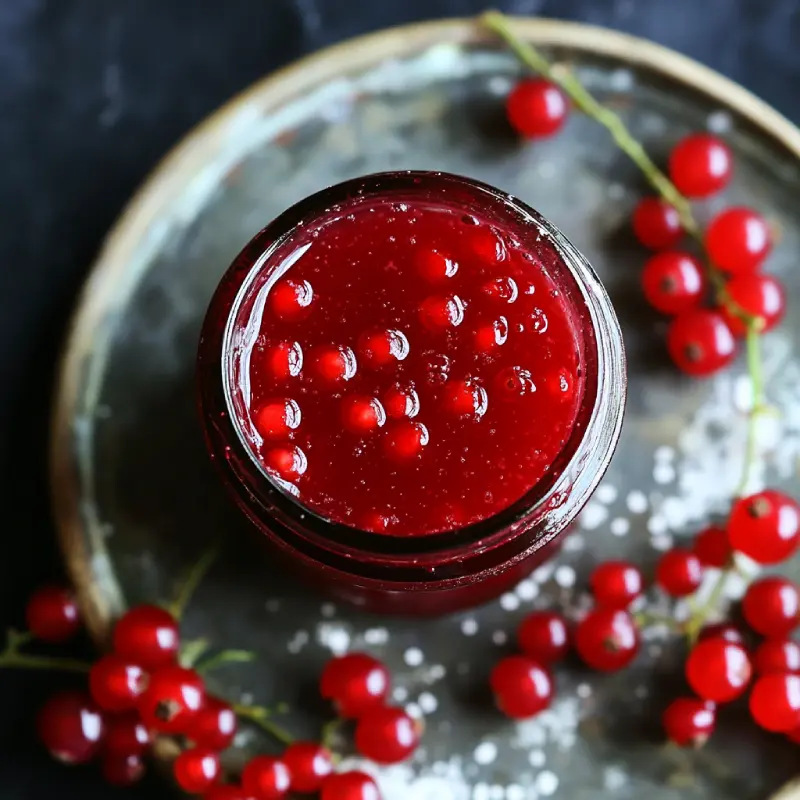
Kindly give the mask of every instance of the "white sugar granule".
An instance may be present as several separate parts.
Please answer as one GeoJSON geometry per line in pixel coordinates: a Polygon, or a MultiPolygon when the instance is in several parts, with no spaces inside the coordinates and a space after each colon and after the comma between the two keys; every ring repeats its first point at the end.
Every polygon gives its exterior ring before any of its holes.
{"type": "Polygon", "coordinates": [[[330,618],[334,617],[336,613],[336,606],[332,603],[325,602],[321,605],[320,612],[323,617],[330,618]]]}
{"type": "Polygon", "coordinates": [[[346,653],[350,644],[350,634],[346,628],[340,624],[330,623],[321,623],[317,628],[316,638],[321,645],[327,648],[335,655],[342,655],[346,653]]]}
{"type": "Polygon", "coordinates": [[[542,768],[546,762],[546,756],[544,751],[540,749],[534,749],[529,752],[528,758],[529,764],[535,768],[542,768]]]}
{"type": "Polygon", "coordinates": [[[653,472],[653,476],[656,483],[662,485],[672,483],[676,477],[676,472],[673,466],[667,463],[656,463],[653,472]]]}
{"type": "Polygon", "coordinates": [[[630,530],[630,522],[628,519],[621,517],[617,517],[610,522],[610,532],[615,536],[624,536],[628,534],[630,530]]]}
{"type": "Polygon", "coordinates": [[[436,697],[429,692],[424,692],[419,695],[417,702],[420,708],[425,715],[433,714],[438,709],[438,701],[436,697]]]}
{"type": "Polygon", "coordinates": [[[398,686],[393,689],[392,695],[394,700],[399,703],[404,703],[408,698],[408,689],[402,686],[398,686]]]}
{"type": "Polygon", "coordinates": [[[554,794],[559,784],[558,776],[554,773],[548,770],[544,770],[536,776],[534,785],[537,791],[540,796],[549,796],[554,794]]]}
{"type": "Polygon", "coordinates": [[[461,621],[461,630],[464,636],[473,636],[477,633],[479,628],[477,620],[474,618],[470,617],[465,619],[461,621]]]}
{"type": "Polygon", "coordinates": [[[370,628],[365,631],[363,635],[364,641],[366,644],[373,645],[379,645],[386,644],[389,640],[389,631],[385,628],[370,628]]]}
{"type": "Polygon", "coordinates": [[[408,703],[405,707],[406,713],[413,719],[418,720],[423,718],[424,716],[423,712],[420,706],[416,703],[408,703]]]}
{"type": "Polygon", "coordinates": [[[586,530],[592,530],[596,529],[605,522],[609,513],[606,506],[591,499],[587,504],[577,520],[580,527],[586,530]]]}
{"type": "Polygon", "coordinates": [[[654,514],[647,520],[647,530],[654,536],[663,534],[667,532],[669,528],[666,518],[659,514],[654,514]]]}
{"type": "Polygon", "coordinates": [[[629,511],[637,514],[644,513],[648,507],[648,501],[646,495],[642,492],[638,490],[634,490],[629,493],[626,499],[626,504],[629,511]]]}
{"type": "Polygon", "coordinates": [[[616,487],[607,483],[602,483],[596,490],[594,497],[600,502],[607,505],[615,502],[618,496],[618,491],[616,487]]]}
{"type": "Polygon", "coordinates": [[[505,800],[526,800],[528,795],[524,787],[518,784],[511,784],[505,788],[505,795],[504,793],[505,800]]]}
{"type": "Polygon", "coordinates": [[[574,586],[577,578],[575,570],[571,566],[565,565],[560,565],[555,571],[554,578],[556,583],[563,588],[570,588],[574,586]]]}
{"type": "Polygon", "coordinates": [[[554,572],[555,566],[551,561],[535,569],[531,576],[532,579],[539,585],[540,585],[548,581],[554,572]]]}
{"type": "Polygon", "coordinates": [[[732,127],[732,117],[728,111],[719,110],[709,114],[706,121],[708,130],[714,133],[721,134],[728,133],[732,127]]]}
{"type": "Polygon", "coordinates": [[[422,665],[424,658],[423,652],[418,647],[409,647],[404,653],[403,657],[406,665],[413,668],[422,665]]]}
{"type": "Polygon", "coordinates": [[[300,630],[295,633],[287,645],[287,649],[290,653],[294,654],[298,653],[309,643],[310,637],[307,631],[300,630]]]}
{"type": "Polygon", "coordinates": [[[628,781],[628,776],[621,768],[614,766],[607,766],[603,772],[603,784],[605,789],[611,791],[617,791],[624,787],[628,781]]]}
{"type": "Polygon", "coordinates": [[[675,460],[676,452],[673,447],[666,445],[660,445],[654,452],[654,461],[662,463],[670,463],[675,460]]]}
{"type": "Polygon", "coordinates": [[[505,792],[505,787],[498,784],[493,784],[489,790],[489,800],[504,800],[505,792]]]}
{"type": "Polygon", "coordinates": [[[515,593],[520,600],[527,602],[531,601],[536,598],[539,592],[537,584],[532,579],[527,579],[520,582],[515,589],[515,593]]]}
{"type": "Polygon", "coordinates": [[[492,640],[495,645],[501,646],[505,644],[508,640],[508,635],[505,630],[497,629],[492,634],[492,640]]]}
{"type": "Polygon", "coordinates": [[[520,605],[520,602],[517,596],[511,593],[507,593],[502,595],[499,602],[502,609],[506,611],[514,611],[518,609],[520,605]]]}
{"type": "Polygon", "coordinates": [[[592,689],[590,684],[586,683],[580,683],[576,688],[576,695],[583,699],[590,697],[592,693],[592,689]]]}
{"type": "Polygon", "coordinates": [[[575,552],[583,550],[585,547],[585,539],[580,533],[573,533],[567,537],[563,545],[564,552],[575,552]]]}
{"type": "Polygon", "coordinates": [[[497,746],[494,742],[484,741],[475,748],[473,755],[474,760],[479,764],[486,765],[493,763],[496,759],[498,754],[498,750],[497,746]]]}

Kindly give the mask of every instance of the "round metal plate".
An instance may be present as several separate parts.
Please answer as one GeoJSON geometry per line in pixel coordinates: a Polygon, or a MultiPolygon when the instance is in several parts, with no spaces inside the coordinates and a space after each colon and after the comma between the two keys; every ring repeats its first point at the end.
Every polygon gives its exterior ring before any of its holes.
{"type": "MultiPolygon", "coordinates": [[[[63,547],[93,635],[102,641],[122,605],[169,596],[177,579],[211,542],[223,542],[223,557],[200,588],[186,619],[187,636],[203,635],[220,647],[252,648],[260,657],[255,665],[227,667],[209,679],[213,690],[270,706],[284,700],[295,709],[286,724],[300,735],[313,735],[324,718],[313,684],[330,653],[365,648],[389,662],[395,677],[395,700],[426,716],[425,744],[411,763],[380,772],[386,800],[523,798],[761,797],[796,770],[797,751],[779,738],[758,735],[740,705],[722,711],[718,735],[700,752],[666,749],[658,720],[666,700],[686,690],[681,677],[682,646],[651,629],[638,665],[620,675],[597,676],[572,663],[557,670],[558,698],[550,711],[527,723],[511,724],[493,710],[486,691],[487,673],[498,657],[513,651],[514,628],[529,609],[563,605],[573,614],[586,605],[585,576],[598,559],[623,555],[650,567],[661,552],[725,510],[740,473],[748,385],[739,367],[711,381],[682,380],[664,359],[664,323],[643,305],[637,279],[645,255],[627,231],[631,208],[645,189],[638,173],[594,122],[574,113],[563,133],[552,140],[520,145],[503,123],[503,97],[519,70],[517,62],[468,21],[450,21],[387,31],[329,49],[263,81],[230,103],[182,142],[141,189],[111,234],[90,276],[66,345],[54,418],[52,464],[56,514],[63,547]],[[195,414],[193,368],[200,321],[216,282],[240,247],[280,210],[321,187],[362,173],[405,168],[446,170],[479,178],[519,196],[553,220],[589,258],[609,287],[624,327],[631,377],[627,421],[612,468],[559,557],[496,603],[454,617],[421,622],[376,618],[330,604],[275,569],[223,497],[205,455],[195,414]]],[[[769,265],[798,297],[800,282],[794,256],[800,248],[800,131],[745,91],[674,52],[613,32],[560,22],[518,20],[519,32],[577,71],[588,87],[619,113],[658,159],[683,132],[709,127],[723,133],[737,153],[737,174],[729,192],[698,209],[703,219],[724,204],[747,201],[779,224],[782,236],[769,265]]],[[[771,401],[784,410],[783,417],[765,420],[762,439],[766,467],[759,479],[796,489],[800,445],[800,366],[796,358],[800,316],[793,308],[783,327],[764,342],[771,401]]],[[[244,734],[239,753],[267,747],[265,740],[244,734]]]]}

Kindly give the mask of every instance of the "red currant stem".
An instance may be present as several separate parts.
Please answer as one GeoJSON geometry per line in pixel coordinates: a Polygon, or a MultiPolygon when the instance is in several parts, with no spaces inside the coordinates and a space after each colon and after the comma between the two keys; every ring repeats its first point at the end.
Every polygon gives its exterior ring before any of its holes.
{"type": "Polygon", "coordinates": [[[632,616],[638,627],[642,628],[653,625],[664,625],[674,632],[680,632],[683,626],[675,618],[668,615],[663,615],[642,611],[640,612],[634,612],[632,616]]]}
{"type": "Polygon", "coordinates": [[[209,647],[209,642],[204,638],[199,638],[186,641],[182,643],[180,651],[179,660],[182,667],[189,668],[193,667],[207,651],[209,647]]]}
{"type": "Polygon", "coordinates": [[[294,737],[282,727],[271,720],[271,711],[265,707],[240,704],[233,704],[233,709],[237,716],[254,724],[260,727],[267,733],[279,742],[287,746],[295,742],[294,737]]]}
{"type": "Polygon", "coordinates": [[[181,619],[198,586],[209,570],[218,555],[218,548],[215,547],[207,551],[189,570],[181,585],[174,601],[169,605],[168,609],[177,620],[181,619]]]}
{"type": "Polygon", "coordinates": [[[199,673],[206,674],[224,665],[236,663],[250,663],[256,659],[256,655],[253,651],[229,649],[230,650],[224,650],[197,663],[194,669],[199,673]]]}
{"type": "Polygon", "coordinates": [[[758,417],[764,409],[765,401],[764,382],[760,349],[760,340],[757,323],[751,321],[747,323],[746,338],[746,360],[752,388],[752,406],[748,415],[744,462],[741,477],[735,493],[737,497],[745,496],[748,488],[753,467],[758,457],[757,438],[757,429],[758,417]]]}
{"type": "Polygon", "coordinates": [[[696,643],[700,633],[707,621],[709,615],[717,609],[723,597],[726,584],[731,574],[731,569],[724,569],[718,576],[706,601],[701,605],[695,608],[685,626],[685,631],[690,647],[696,643]]]}
{"type": "Polygon", "coordinates": [[[0,654],[0,668],[12,668],[38,670],[56,670],[83,673],[87,673],[90,669],[92,664],[75,659],[45,656],[36,656],[20,652],[21,648],[35,638],[28,632],[18,632],[10,628],[7,632],[7,641],[6,646],[0,654]]]}

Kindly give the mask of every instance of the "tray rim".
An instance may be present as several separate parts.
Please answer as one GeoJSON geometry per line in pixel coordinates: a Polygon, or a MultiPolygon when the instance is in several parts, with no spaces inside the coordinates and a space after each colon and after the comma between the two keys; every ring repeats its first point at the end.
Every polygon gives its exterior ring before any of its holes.
{"type": "MultiPolygon", "coordinates": [[[[50,422],[49,476],[52,511],[59,545],[82,610],[87,631],[97,645],[107,641],[113,610],[91,575],[92,552],[88,548],[81,506],[81,483],[74,452],[72,425],[82,392],[82,367],[92,348],[92,333],[112,305],[117,275],[125,269],[139,241],[157,218],[160,210],[181,192],[187,181],[205,161],[205,155],[221,139],[228,124],[243,107],[254,103],[263,112],[276,107],[342,71],[363,71],[374,65],[440,44],[462,45],[493,42],[494,38],[479,26],[477,18],[453,18],[391,27],[342,41],[303,57],[251,84],[205,118],[176,143],[147,175],[112,226],[88,272],[67,326],[59,359],[50,422]]],[[[563,48],[618,61],[621,67],[640,67],[703,94],[746,121],[800,160],[800,128],[744,87],[683,54],[645,39],[610,29],[576,22],[526,17],[510,17],[520,36],[538,46],[563,48]]]]}

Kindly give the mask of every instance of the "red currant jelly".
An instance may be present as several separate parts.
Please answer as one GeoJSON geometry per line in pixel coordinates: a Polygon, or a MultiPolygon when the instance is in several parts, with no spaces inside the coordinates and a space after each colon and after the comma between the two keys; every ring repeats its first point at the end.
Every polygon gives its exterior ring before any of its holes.
{"type": "Polygon", "coordinates": [[[220,282],[206,317],[199,352],[200,402],[209,452],[243,510],[268,538],[340,596],[377,610],[435,614],[481,601],[499,593],[543,558],[543,547],[573,519],[605,470],[618,437],[625,392],[624,358],[618,325],[608,298],[586,261],[550,223],[515,199],[471,180],[437,173],[390,173],[358,179],[320,192],[289,209],[250,242],[220,282]]]}

